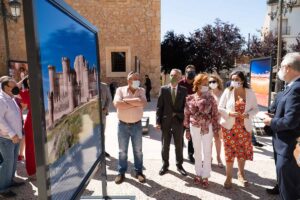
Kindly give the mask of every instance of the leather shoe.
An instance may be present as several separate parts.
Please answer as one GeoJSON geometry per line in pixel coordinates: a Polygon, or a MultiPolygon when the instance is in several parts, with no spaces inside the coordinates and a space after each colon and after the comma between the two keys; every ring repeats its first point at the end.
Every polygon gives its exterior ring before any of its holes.
{"type": "Polygon", "coordinates": [[[184,176],[188,175],[187,174],[187,173],[182,166],[177,166],[177,168],[178,172],[184,176]]]}
{"type": "Polygon", "coordinates": [[[109,158],[110,156],[110,154],[106,152],[105,153],[105,157],[109,158]]]}
{"type": "Polygon", "coordinates": [[[115,177],[115,182],[116,184],[120,184],[124,181],[125,177],[125,174],[118,174],[116,178],[115,177]]]}
{"type": "Polygon", "coordinates": [[[196,163],[195,162],[195,160],[193,156],[194,155],[189,155],[189,159],[192,164],[196,163]]]}
{"type": "Polygon", "coordinates": [[[16,193],[12,192],[14,191],[9,190],[5,192],[2,192],[0,193],[0,197],[7,198],[11,198],[16,196],[16,193]]]}
{"type": "Polygon", "coordinates": [[[273,195],[279,195],[279,188],[277,183],[272,189],[268,189],[270,188],[266,189],[266,191],[267,193],[273,195]]]}
{"type": "Polygon", "coordinates": [[[161,176],[165,174],[168,170],[168,167],[163,166],[159,172],[159,176],[160,174],[161,176]]]}

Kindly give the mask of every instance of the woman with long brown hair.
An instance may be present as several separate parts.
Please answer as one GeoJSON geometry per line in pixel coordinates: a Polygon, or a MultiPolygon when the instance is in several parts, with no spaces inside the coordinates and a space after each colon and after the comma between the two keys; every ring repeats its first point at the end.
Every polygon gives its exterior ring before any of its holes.
{"type": "Polygon", "coordinates": [[[238,172],[237,176],[239,181],[242,186],[246,186],[248,183],[245,177],[245,171],[244,171],[246,160],[253,160],[253,147],[251,141],[252,119],[258,111],[257,101],[254,92],[250,89],[249,89],[245,75],[240,71],[236,71],[231,74],[230,78],[231,82],[231,86],[225,90],[221,97],[219,105],[219,111],[221,114],[221,119],[220,123],[222,127],[224,148],[225,152],[226,164],[226,175],[227,177],[224,183],[224,187],[228,189],[232,187],[232,173],[235,156],[238,161],[238,172]]]}

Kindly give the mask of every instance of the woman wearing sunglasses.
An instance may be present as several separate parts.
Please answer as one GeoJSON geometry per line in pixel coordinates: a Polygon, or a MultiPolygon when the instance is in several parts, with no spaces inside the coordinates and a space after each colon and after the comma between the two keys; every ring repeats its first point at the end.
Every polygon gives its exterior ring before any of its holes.
{"type": "Polygon", "coordinates": [[[234,159],[237,158],[238,162],[238,172],[237,176],[241,186],[247,186],[248,183],[245,177],[245,173],[244,169],[246,160],[253,160],[253,147],[251,141],[252,119],[258,111],[257,101],[254,93],[248,86],[246,78],[243,72],[237,71],[231,74],[230,78],[231,82],[231,86],[225,90],[221,97],[219,104],[219,111],[221,115],[221,119],[220,123],[222,127],[224,148],[225,153],[226,165],[226,175],[227,177],[224,186],[227,190],[232,187],[232,174],[234,159]]]}
{"type": "MultiPolygon", "coordinates": [[[[223,92],[223,82],[221,78],[218,75],[212,74],[210,75],[209,76],[209,87],[212,95],[215,99],[218,105],[220,99],[223,92]]],[[[214,135],[214,140],[216,149],[217,157],[217,161],[218,167],[222,168],[224,167],[220,156],[221,152],[221,131],[215,134],[214,135]]]]}

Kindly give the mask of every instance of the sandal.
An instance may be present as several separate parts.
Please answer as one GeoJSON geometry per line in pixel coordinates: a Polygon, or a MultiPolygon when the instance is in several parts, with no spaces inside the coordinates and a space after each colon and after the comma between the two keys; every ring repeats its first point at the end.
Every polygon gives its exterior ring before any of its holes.
{"type": "Polygon", "coordinates": [[[203,188],[207,188],[209,185],[208,178],[205,178],[202,180],[202,184],[203,188]]]}
{"type": "Polygon", "coordinates": [[[224,168],[224,166],[222,162],[220,162],[217,164],[219,168],[224,168]]]}
{"type": "Polygon", "coordinates": [[[243,177],[245,176],[241,176],[243,175],[239,172],[238,171],[237,178],[238,176],[238,181],[239,181],[242,187],[246,187],[248,185],[248,181],[243,177]]]}
{"type": "Polygon", "coordinates": [[[232,179],[227,178],[225,182],[224,183],[224,188],[226,189],[230,189],[232,186],[232,179]]]}
{"type": "Polygon", "coordinates": [[[200,176],[196,176],[194,179],[194,183],[195,185],[199,185],[202,184],[202,178],[200,176]]]}

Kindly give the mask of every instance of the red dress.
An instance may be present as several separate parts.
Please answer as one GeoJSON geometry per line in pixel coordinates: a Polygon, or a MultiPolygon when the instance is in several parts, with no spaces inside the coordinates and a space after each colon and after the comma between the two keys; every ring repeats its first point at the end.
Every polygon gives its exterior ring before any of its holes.
{"type": "MultiPolygon", "coordinates": [[[[224,144],[225,156],[226,162],[233,162],[235,157],[237,157],[237,159],[244,160],[253,160],[253,148],[251,140],[251,133],[247,131],[246,130],[244,126],[244,119],[237,117],[235,121],[235,123],[232,129],[230,130],[226,129],[222,127],[224,144]]],[[[235,104],[235,108],[236,112],[240,113],[244,113],[245,107],[245,102],[242,100],[238,100],[235,104]]]]}
{"type": "Polygon", "coordinates": [[[24,90],[20,92],[20,95],[22,99],[22,103],[27,105],[28,111],[27,117],[26,117],[24,125],[25,139],[25,148],[26,166],[27,174],[30,176],[36,174],[36,170],[35,153],[34,140],[32,124],[32,117],[31,112],[30,97],[29,90],[24,90]]]}

